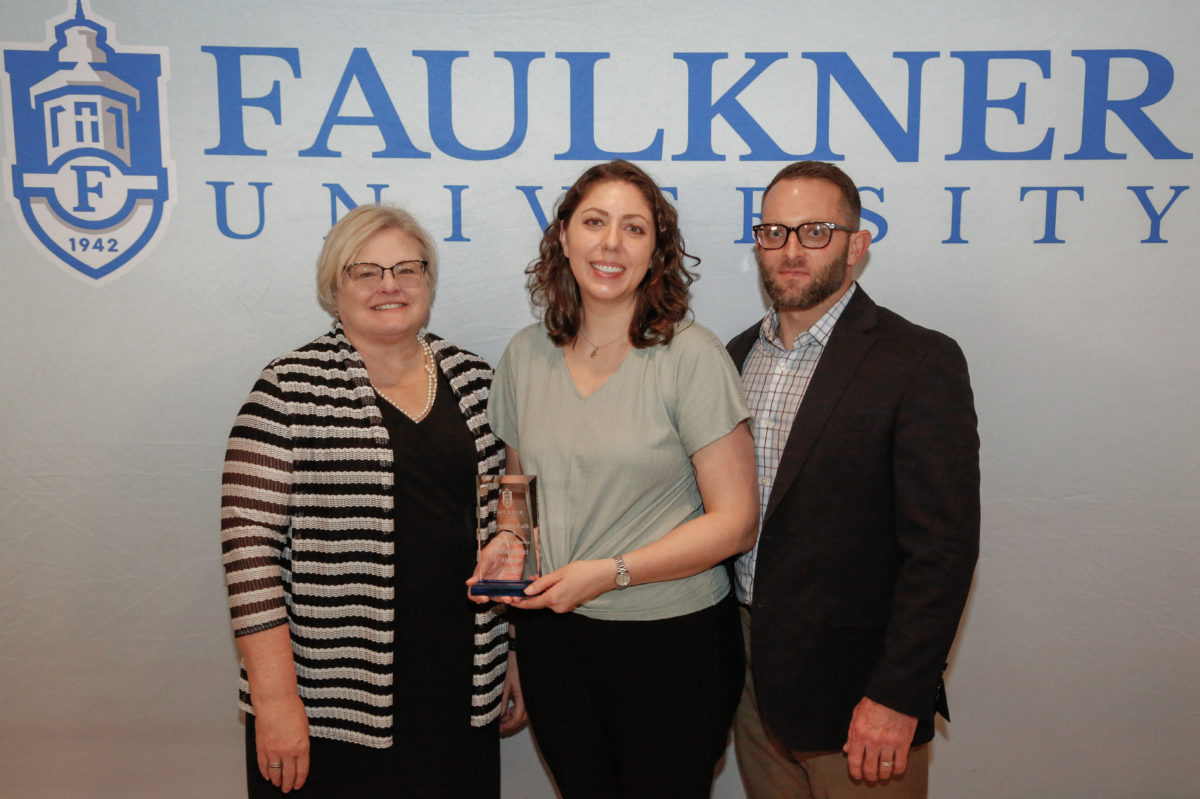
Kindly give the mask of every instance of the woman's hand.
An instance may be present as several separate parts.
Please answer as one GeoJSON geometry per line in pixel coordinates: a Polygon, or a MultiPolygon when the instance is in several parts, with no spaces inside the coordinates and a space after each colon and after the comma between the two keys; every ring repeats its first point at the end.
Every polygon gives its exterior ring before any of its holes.
{"type": "Polygon", "coordinates": [[[476,596],[470,593],[469,588],[482,580],[512,581],[521,580],[523,576],[526,554],[524,542],[516,534],[506,530],[500,530],[481,551],[475,570],[466,583],[468,587],[468,598],[472,601],[481,604],[502,599],[498,597],[476,596]]]}
{"type": "Polygon", "coordinates": [[[510,735],[520,731],[527,724],[527,716],[520,684],[517,664],[516,653],[510,649],[507,656],[507,667],[502,696],[502,710],[499,727],[501,735],[510,735]]]}
{"type": "Polygon", "coordinates": [[[258,702],[253,700],[255,715],[255,740],[258,766],[261,774],[285,793],[301,788],[307,779],[309,768],[309,734],[307,716],[302,702],[298,695],[279,700],[258,702]]]}
{"type": "Polygon", "coordinates": [[[282,624],[259,632],[237,638],[237,645],[243,657],[248,679],[255,718],[255,741],[258,767],[263,777],[286,792],[303,787],[309,773],[309,728],[304,706],[298,694],[295,668],[288,625],[282,624]]]}
{"type": "Polygon", "coordinates": [[[512,602],[515,606],[527,609],[549,608],[558,613],[569,612],[609,590],[615,588],[616,563],[613,559],[575,561],[537,579],[525,589],[526,597],[516,599],[512,602]]]}

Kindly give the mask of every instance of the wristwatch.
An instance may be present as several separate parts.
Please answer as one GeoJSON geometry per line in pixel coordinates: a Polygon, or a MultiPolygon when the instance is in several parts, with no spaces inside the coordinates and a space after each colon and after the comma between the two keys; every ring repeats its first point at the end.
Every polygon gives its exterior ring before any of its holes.
{"type": "Polygon", "coordinates": [[[615,582],[618,590],[623,589],[629,586],[631,582],[631,577],[628,571],[625,563],[621,554],[613,557],[617,567],[617,572],[615,576],[615,582]]]}

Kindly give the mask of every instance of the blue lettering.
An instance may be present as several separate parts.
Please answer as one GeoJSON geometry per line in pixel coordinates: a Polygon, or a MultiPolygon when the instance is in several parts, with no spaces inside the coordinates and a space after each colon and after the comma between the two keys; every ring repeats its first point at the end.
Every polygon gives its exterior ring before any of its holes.
{"type": "Polygon", "coordinates": [[[945,190],[951,193],[952,200],[951,219],[951,231],[949,237],[940,242],[944,244],[955,243],[969,243],[961,235],[961,222],[962,196],[970,187],[945,187],[945,190]]]}
{"type": "Polygon", "coordinates": [[[585,160],[590,161],[620,158],[635,160],[662,160],[663,129],[658,129],[651,144],[640,151],[620,152],[601,149],[595,142],[595,85],[594,70],[596,62],[610,57],[610,53],[596,52],[556,52],[555,56],[567,62],[569,66],[570,102],[570,143],[567,151],[554,155],[555,160],[585,160]]]}
{"type": "Polygon", "coordinates": [[[381,78],[366,49],[360,47],[353,50],[315,141],[309,148],[298,153],[302,157],[339,157],[341,153],[330,148],[327,141],[334,127],[340,125],[375,127],[383,138],[384,148],[372,153],[372,157],[407,158],[430,158],[430,153],[419,150],[412,143],[385,89],[381,78]],[[372,113],[364,116],[344,115],[339,114],[351,86],[356,81],[372,113]]]}
{"type": "MultiPolygon", "coordinates": [[[[861,216],[863,220],[876,226],[876,234],[872,236],[871,243],[877,243],[881,241],[886,237],[888,230],[888,224],[885,218],[881,215],[863,206],[861,216]]],[[[861,194],[866,193],[874,194],[882,203],[884,200],[884,192],[883,188],[879,188],[866,186],[861,186],[857,188],[861,194]]]]}
{"type": "Polygon", "coordinates": [[[1187,190],[1190,186],[1171,186],[1173,193],[1161,212],[1157,211],[1149,198],[1148,192],[1154,187],[1148,186],[1128,186],[1127,188],[1137,196],[1150,221],[1150,232],[1147,238],[1143,239],[1140,243],[1166,243],[1167,241],[1160,236],[1160,227],[1162,219],[1182,192],[1187,190]]]}
{"type": "Polygon", "coordinates": [[[292,48],[202,46],[200,51],[210,53],[216,61],[219,141],[217,146],[203,150],[206,155],[266,155],[268,151],[249,147],[245,140],[243,110],[247,107],[258,107],[267,111],[276,125],[281,125],[280,83],[275,80],[267,94],[256,97],[244,97],[242,78],[242,57],[247,56],[267,56],[281,59],[291,67],[293,77],[300,78],[299,50],[292,48]]]}
{"type": "Polygon", "coordinates": [[[462,205],[461,200],[462,192],[470,187],[466,185],[447,185],[443,187],[451,192],[451,235],[442,241],[449,242],[470,242],[469,238],[464,237],[462,233],[462,205]]]}
{"type": "Polygon", "coordinates": [[[1081,125],[1081,145],[1077,151],[1066,155],[1064,159],[1126,159],[1126,154],[1108,151],[1106,141],[1108,111],[1113,112],[1155,159],[1191,159],[1193,155],[1174,146],[1156,125],[1152,122],[1143,109],[1160,101],[1169,93],[1173,83],[1174,72],[1171,63],[1159,54],[1142,50],[1076,50],[1071,53],[1085,61],[1084,104],[1081,125]],[[1139,96],[1125,100],[1113,100],[1108,97],[1111,62],[1118,58],[1134,59],[1141,62],[1147,70],[1147,86],[1139,96]]]}
{"type": "Polygon", "coordinates": [[[71,169],[76,173],[76,193],[77,205],[72,209],[76,212],[91,212],[95,210],[88,200],[91,195],[103,197],[103,184],[99,182],[89,184],[89,178],[94,174],[98,174],[108,178],[111,174],[111,170],[108,166],[96,165],[72,165],[71,169]]]}
{"type": "Polygon", "coordinates": [[[526,136],[528,121],[528,75],[530,62],[545,55],[537,52],[496,52],[495,56],[509,61],[513,74],[514,93],[513,106],[513,129],[507,142],[502,146],[488,150],[470,148],[461,143],[454,131],[453,116],[452,66],[456,59],[469,55],[469,51],[448,51],[418,50],[413,53],[426,61],[429,78],[428,91],[430,132],[435,146],[449,156],[465,160],[494,160],[509,156],[520,147],[526,136]]]}
{"type": "MultiPolygon", "coordinates": [[[[340,184],[332,183],[321,184],[330,191],[331,227],[339,220],[338,208],[339,202],[347,211],[355,209],[358,205],[340,184]]],[[[382,202],[382,190],[388,188],[390,184],[366,184],[373,192],[373,198],[372,202],[377,204],[382,202]]]]}
{"type": "Polygon", "coordinates": [[[759,161],[790,161],[806,157],[787,153],[774,142],[736,97],[773,63],[787,57],[787,53],[745,53],[754,62],[751,68],[718,99],[713,102],[713,65],[729,56],[725,53],[677,53],[673,56],[688,65],[688,143],[685,151],[672,156],[671,160],[700,161],[723,161],[726,157],[715,152],[712,143],[712,127],[715,119],[720,116],[750,148],[749,152],[740,156],[740,160],[759,161]]]}
{"type": "Polygon", "coordinates": [[[549,224],[548,214],[543,208],[537,197],[537,192],[544,188],[541,186],[516,186],[515,188],[523,194],[534,215],[540,230],[545,230],[549,224]]]}
{"type": "Polygon", "coordinates": [[[761,221],[761,214],[755,211],[755,195],[763,192],[766,187],[736,187],[737,191],[741,192],[743,196],[743,226],[742,237],[733,242],[737,244],[754,244],[753,227],[757,221],[761,221]]]}
{"type": "Polygon", "coordinates": [[[265,222],[265,189],[272,184],[268,182],[251,182],[248,184],[257,190],[258,222],[256,229],[249,233],[237,233],[233,231],[228,221],[227,189],[234,184],[230,181],[207,181],[207,185],[214,187],[216,220],[219,231],[225,236],[234,239],[250,239],[256,237],[262,232],[265,222]]]}
{"type": "Polygon", "coordinates": [[[1033,243],[1065,243],[1056,237],[1056,227],[1058,196],[1060,192],[1067,191],[1075,193],[1082,202],[1084,198],[1084,188],[1080,186],[1069,187],[1064,185],[1061,187],[1021,187],[1020,194],[1020,201],[1024,201],[1026,196],[1029,192],[1042,191],[1046,192],[1047,200],[1045,214],[1045,230],[1042,238],[1033,243]]]}
{"type": "Polygon", "coordinates": [[[923,63],[937,56],[938,52],[896,52],[892,55],[908,63],[907,128],[903,128],[848,55],[843,52],[823,53],[803,53],[802,57],[814,61],[818,70],[817,115],[817,137],[814,151],[803,158],[831,161],[844,159],[844,155],[834,153],[829,144],[831,81],[835,79],[880,140],[898,162],[916,162],[919,157],[921,83],[923,63]]]}
{"type": "Polygon", "coordinates": [[[980,51],[976,52],[950,52],[951,56],[960,59],[964,66],[964,77],[961,145],[958,151],[946,156],[946,160],[1047,160],[1051,158],[1054,129],[1050,127],[1038,146],[1020,151],[997,151],[989,147],[986,141],[987,115],[989,108],[1007,109],[1013,113],[1019,125],[1025,124],[1026,82],[1021,82],[1014,94],[1006,98],[989,98],[987,94],[990,63],[998,59],[1019,59],[1031,61],[1039,66],[1043,78],[1050,77],[1050,51],[980,51]]]}

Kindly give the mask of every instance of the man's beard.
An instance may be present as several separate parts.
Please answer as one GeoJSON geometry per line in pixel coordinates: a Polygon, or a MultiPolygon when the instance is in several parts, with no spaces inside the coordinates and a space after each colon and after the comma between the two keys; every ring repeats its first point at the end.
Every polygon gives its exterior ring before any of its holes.
{"type": "Polygon", "coordinates": [[[804,288],[787,289],[776,283],[764,264],[761,253],[756,250],[756,258],[764,287],[777,310],[811,310],[835,294],[843,287],[849,267],[847,263],[847,255],[844,251],[820,273],[810,272],[810,283],[804,288]]]}

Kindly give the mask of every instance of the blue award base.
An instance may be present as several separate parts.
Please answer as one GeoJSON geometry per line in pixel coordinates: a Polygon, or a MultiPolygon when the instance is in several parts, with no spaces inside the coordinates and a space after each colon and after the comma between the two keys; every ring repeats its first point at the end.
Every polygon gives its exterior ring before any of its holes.
{"type": "Polygon", "coordinates": [[[490,596],[523,597],[527,595],[523,591],[534,581],[530,580],[514,580],[510,581],[496,580],[482,580],[470,587],[469,593],[473,596],[490,596]]]}

